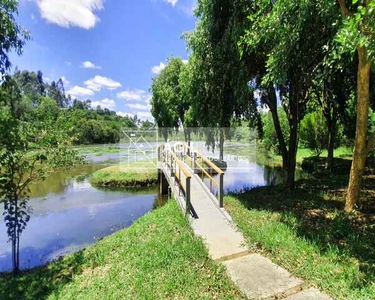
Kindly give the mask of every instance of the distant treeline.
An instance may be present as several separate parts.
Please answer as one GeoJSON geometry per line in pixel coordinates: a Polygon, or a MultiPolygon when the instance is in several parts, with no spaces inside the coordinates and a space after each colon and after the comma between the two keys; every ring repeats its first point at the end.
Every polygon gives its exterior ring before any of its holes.
{"type": "Polygon", "coordinates": [[[73,99],[65,93],[64,83],[62,79],[48,83],[44,82],[42,72],[20,71],[16,70],[14,74],[7,79],[14,87],[21,96],[19,100],[16,104],[19,118],[28,122],[42,122],[51,119],[74,138],[73,143],[78,145],[83,144],[116,143],[120,141],[120,133],[122,128],[148,128],[153,127],[153,123],[146,121],[142,121],[136,116],[120,116],[114,111],[98,106],[95,108],[91,108],[91,100],[83,100],[73,99]]]}

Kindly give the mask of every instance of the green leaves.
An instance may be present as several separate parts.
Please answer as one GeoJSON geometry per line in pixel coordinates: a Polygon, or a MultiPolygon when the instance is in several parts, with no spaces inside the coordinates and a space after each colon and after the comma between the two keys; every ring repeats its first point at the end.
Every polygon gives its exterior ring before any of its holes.
{"type": "Polygon", "coordinates": [[[349,15],[345,16],[340,29],[335,39],[340,54],[349,53],[353,56],[359,47],[366,48],[368,55],[371,60],[374,60],[375,48],[375,2],[374,0],[358,5],[364,1],[353,0],[352,2],[354,11],[349,15]]]}
{"type": "Polygon", "coordinates": [[[9,59],[9,53],[13,50],[20,55],[23,51],[23,47],[26,41],[30,39],[30,34],[26,31],[21,28],[21,26],[16,23],[14,15],[18,14],[18,1],[14,0],[1,0],[1,10],[0,14],[1,18],[0,43],[1,47],[0,62],[0,73],[4,74],[8,71],[11,66],[11,63],[9,59]]]}
{"type": "Polygon", "coordinates": [[[58,125],[53,119],[45,120],[45,122],[27,122],[22,119],[18,113],[16,104],[20,102],[20,93],[14,93],[14,88],[12,88],[13,81],[6,81],[0,89],[0,95],[6,99],[3,103],[0,112],[0,201],[4,203],[4,213],[3,213],[8,235],[13,247],[14,269],[18,270],[19,258],[18,246],[20,237],[30,218],[29,213],[31,209],[28,205],[29,195],[29,187],[33,182],[45,179],[47,175],[56,170],[62,168],[68,168],[83,161],[79,156],[77,152],[66,148],[71,138],[67,133],[60,129],[58,125]]]}
{"type": "MultiPolygon", "coordinates": [[[[184,64],[180,58],[175,58],[171,57],[168,61],[168,65],[154,79],[151,88],[153,96],[151,100],[152,110],[152,114],[160,128],[177,128],[183,124],[184,114],[188,107],[181,97],[180,76],[181,72],[184,67],[184,64]]],[[[164,132],[165,139],[167,138],[168,132],[164,132]]]]}

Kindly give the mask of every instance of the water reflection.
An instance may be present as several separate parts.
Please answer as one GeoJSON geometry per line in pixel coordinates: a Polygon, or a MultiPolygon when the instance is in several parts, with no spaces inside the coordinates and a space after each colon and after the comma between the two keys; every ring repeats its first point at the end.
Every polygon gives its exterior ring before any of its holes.
{"type": "MultiPolygon", "coordinates": [[[[268,165],[262,165],[256,161],[259,154],[255,143],[250,143],[246,144],[240,143],[230,142],[225,144],[224,156],[224,160],[227,164],[227,170],[225,171],[224,182],[224,190],[226,193],[235,192],[239,192],[256,187],[281,184],[283,179],[282,176],[282,168],[278,166],[272,166],[272,162],[268,165]]],[[[207,156],[217,158],[219,157],[217,152],[208,151],[203,143],[195,143],[194,147],[207,156]]],[[[302,174],[297,169],[296,174],[296,179],[298,180],[302,174]]],[[[209,179],[205,178],[204,182],[209,186],[209,179]]],[[[219,176],[213,177],[219,182],[219,176]]],[[[216,192],[215,187],[213,187],[213,191],[216,192]]]]}
{"type": "MultiPolygon", "coordinates": [[[[92,187],[89,181],[89,174],[102,167],[100,164],[75,168],[69,175],[62,172],[56,172],[45,181],[33,186],[32,191],[32,197],[29,202],[33,209],[30,222],[21,237],[21,246],[20,253],[22,269],[35,267],[43,264],[62,255],[81,249],[103,237],[118,230],[129,226],[137,219],[157,206],[162,205],[162,200],[157,197],[157,188],[139,191],[140,190],[127,191],[99,190],[92,187]]],[[[0,271],[11,270],[11,245],[7,243],[6,228],[3,221],[0,226],[0,271]]]]}

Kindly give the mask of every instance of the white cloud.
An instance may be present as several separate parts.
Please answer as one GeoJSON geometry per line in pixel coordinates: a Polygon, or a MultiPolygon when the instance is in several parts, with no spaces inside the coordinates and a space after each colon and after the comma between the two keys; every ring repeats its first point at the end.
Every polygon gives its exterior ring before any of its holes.
{"type": "Polygon", "coordinates": [[[93,91],[99,91],[103,88],[111,90],[114,90],[122,86],[120,83],[113,80],[107,77],[98,76],[98,75],[93,78],[84,82],[87,88],[93,91]]]}
{"type": "Polygon", "coordinates": [[[110,110],[113,110],[115,106],[116,105],[114,100],[106,98],[99,101],[95,101],[91,102],[91,107],[93,108],[97,108],[95,107],[99,106],[103,109],[106,108],[110,110]]]}
{"type": "Polygon", "coordinates": [[[147,120],[153,119],[151,112],[145,112],[139,111],[141,112],[137,112],[136,115],[142,119],[149,119],[147,120]]]}
{"type": "Polygon", "coordinates": [[[165,65],[162,61],[160,64],[153,67],[152,66],[152,70],[151,68],[153,74],[160,74],[160,72],[166,67],[166,63],[165,65]]]}
{"type": "Polygon", "coordinates": [[[164,2],[165,2],[173,6],[173,7],[177,4],[178,0],[164,0],[164,2]]]}
{"type": "Polygon", "coordinates": [[[65,61],[65,64],[69,66],[71,66],[73,64],[69,61],[65,61]]]}
{"type": "Polygon", "coordinates": [[[134,117],[134,115],[130,113],[119,111],[116,113],[118,116],[126,117],[126,116],[130,117],[134,117]]]}
{"type": "Polygon", "coordinates": [[[70,83],[69,79],[68,81],[67,78],[64,76],[61,77],[62,82],[63,80],[64,86],[68,86],[70,83]]]}
{"type": "Polygon", "coordinates": [[[79,98],[77,97],[93,96],[94,94],[95,93],[91,90],[83,87],[78,86],[74,86],[74,87],[67,91],[66,93],[72,95],[70,96],[79,98]]]}
{"type": "Polygon", "coordinates": [[[130,100],[144,100],[145,95],[146,97],[146,92],[142,90],[137,89],[133,90],[129,90],[128,88],[128,90],[117,93],[117,97],[121,99],[130,100]]]}
{"type": "Polygon", "coordinates": [[[99,19],[95,12],[104,8],[103,4],[105,0],[36,0],[42,17],[49,22],[59,25],[59,26],[68,28],[72,26],[80,27],[85,29],[89,29],[94,27],[99,20],[99,19]]]}
{"type": "Polygon", "coordinates": [[[188,63],[188,60],[182,60],[183,63],[186,64],[188,63]]]}
{"type": "Polygon", "coordinates": [[[194,15],[194,11],[196,7],[196,0],[191,0],[189,1],[185,1],[185,2],[180,4],[179,7],[179,8],[183,13],[189,17],[193,17],[194,15]]]}
{"type": "Polygon", "coordinates": [[[93,63],[89,61],[86,61],[81,64],[81,68],[94,69],[100,69],[103,67],[99,66],[98,66],[93,63]]]}
{"type": "Polygon", "coordinates": [[[127,104],[127,106],[133,109],[140,110],[149,110],[151,109],[151,105],[137,104],[127,104]]]}

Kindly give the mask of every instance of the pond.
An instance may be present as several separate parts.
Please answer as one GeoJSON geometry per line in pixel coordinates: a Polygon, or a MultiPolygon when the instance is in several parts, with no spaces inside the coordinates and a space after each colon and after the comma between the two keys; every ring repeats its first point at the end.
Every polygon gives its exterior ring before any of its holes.
{"type": "MultiPolygon", "coordinates": [[[[95,162],[89,159],[89,164],[72,169],[68,174],[64,172],[57,172],[53,174],[44,181],[35,185],[31,189],[31,198],[29,203],[32,208],[31,218],[25,230],[21,236],[20,260],[22,269],[32,268],[43,264],[55,258],[81,249],[120,229],[128,227],[136,220],[151,210],[162,201],[157,195],[157,188],[139,191],[101,190],[92,187],[89,181],[90,175],[95,171],[109,165],[107,155],[97,156],[95,162]]],[[[1,221],[0,230],[0,271],[11,270],[11,246],[8,242],[5,225],[1,221]]],[[[4,207],[0,207],[1,214],[4,207]]]]}
{"type": "MultiPolygon", "coordinates": [[[[48,177],[45,181],[35,184],[31,190],[31,198],[29,203],[32,208],[31,219],[21,236],[20,253],[21,269],[27,269],[42,265],[53,259],[81,249],[120,229],[128,227],[136,220],[148,212],[162,204],[163,200],[158,197],[157,187],[141,191],[117,190],[99,190],[90,185],[90,175],[97,170],[128,158],[134,161],[134,157],[129,158],[127,150],[123,150],[117,153],[103,153],[95,154],[85,153],[89,164],[74,168],[68,174],[64,172],[57,172],[48,177]]],[[[228,143],[225,149],[228,166],[225,177],[225,192],[238,191],[256,186],[261,186],[278,183],[281,177],[280,169],[262,166],[256,163],[253,149],[248,145],[228,143]]],[[[8,242],[5,225],[1,221],[0,228],[0,271],[6,271],[11,269],[11,246],[8,242]]],[[[217,152],[213,153],[204,148],[204,142],[196,145],[208,155],[217,156],[217,152]]],[[[127,147],[120,146],[121,150],[127,147]]]]}

